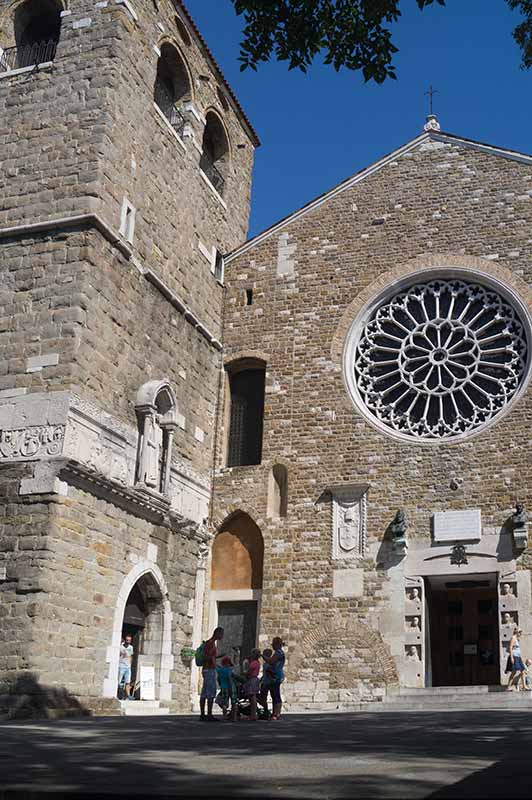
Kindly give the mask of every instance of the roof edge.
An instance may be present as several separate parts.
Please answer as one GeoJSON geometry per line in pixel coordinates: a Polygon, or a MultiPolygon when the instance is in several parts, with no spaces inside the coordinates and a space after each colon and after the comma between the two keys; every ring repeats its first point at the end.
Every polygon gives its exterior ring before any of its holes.
{"type": "Polygon", "coordinates": [[[297,220],[323,203],[370,176],[391,162],[428,140],[459,144],[489,154],[532,165],[532,156],[516,151],[480,142],[453,134],[439,131],[427,131],[422,133],[402,146],[355,173],[345,180],[323,193],[295,211],[270,226],[260,233],[245,242],[225,257],[226,264],[243,254],[274,234],[279,230],[297,220]]]}

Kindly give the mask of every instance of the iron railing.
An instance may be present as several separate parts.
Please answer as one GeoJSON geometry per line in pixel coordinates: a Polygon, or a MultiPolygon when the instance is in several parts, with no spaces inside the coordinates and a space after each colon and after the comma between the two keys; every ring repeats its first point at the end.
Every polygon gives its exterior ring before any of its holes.
{"type": "Polygon", "coordinates": [[[174,100],[164,85],[158,80],[155,85],[154,98],[156,104],[162,112],[172,127],[181,138],[186,124],[185,118],[175,106],[174,100]]]}
{"type": "Polygon", "coordinates": [[[222,195],[225,187],[225,179],[213,162],[209,155],[203,152],[200,161],[200,167],[211,183],[219,194],[222,195]]]}
{"type": "Polygon", "coordinates": [[[56,54],[58,44],[57,40],[47,40],[19,46],[8,48],[0,54],[0,72],[6,72],[53,61],[56,54]]]}

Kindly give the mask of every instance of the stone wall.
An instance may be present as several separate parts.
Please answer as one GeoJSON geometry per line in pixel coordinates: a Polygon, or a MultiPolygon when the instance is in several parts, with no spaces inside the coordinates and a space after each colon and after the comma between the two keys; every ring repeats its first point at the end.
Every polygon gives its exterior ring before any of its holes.
{"type": "MultiPolygon", "coordinates": [[[[379,667],[388,665],[392,647],[397,668],[403,657],[393,642],[386,616],[395,601],[392,564],[385,539],[397,508],[405,507],[411,538],[430,547],[432,513],[436,510],[480,508],[484,532],[498,537],[505,532],[517,497],[529,508],[532,464],[526,449],[531,438],[530,390],[489,428],[461,442],[424,444],[399,441],[374,428],[353,406],[344,383],[342,353],[347,331],[369,296],[422,269],[462,265],[502,281],[530,308],[532,185],[531,163],[476,149],[457,140],[421,140],[356,181],[244,247],[227,265],[228,292],[225,313],[225,360],[255,354],[268,360],[262,465],[227,469],[219,458],[215,487],[217,522],[233,509],[243,507],[258,523],[265,537],[265,572],[260,629],[262,643],[278,631],[289,642],[287,697],[305,702],[312,698],[342,705],[346,696],[338,693],[345,661],[359,665],[360,647],[368,629],[384,643],[379,656],[371,645],[364,666],[350,673],[350,700],[366,696],[388,682],[383,670],[369,668],[377,656],[379,667]],[[367,559],[344,564],[333,561],[331,520],[332,506],[329,486],[367,485],[367,559]],[[333,624],[341,628],[352,622],[352,639],[340,658],[331,653],[325,662],[303,633],[333,624]],[[269,469],[278,462],[288,467],[288,515],[280,520],[267,520],[267,488],[269,469]],[[347,592],[337,569],[350,568],[347,592]],[[246,289],[253,289],[253,304],[246,305],[246,289]]],[[[227,432],[227,424],[219,430],[219,454],[227,432]]]]}
{"type": "MultiPolygon", "coordinates": [[[[224,288],[215,272],[215,254],[229,251],[246,237],[252,164],[257,139],[200,36],[179,3],[136,0],[129,2],[72,0],[63,7],[61,38],[53,64],[0,73],[0,230],[0,483],[5,499],[0,560],[1,625],[10,641],[0,668],[1,685],[22,698],[14,710],[31,713],[40,686],[52,686],[58,711],[111,709],[116,686],[118,642],[131,576],[145,576],[159,606],[155,634],[164,638],[159,660],[161,700],[174,709],[186,710],[190,701],[190,666],[180,659],[181,646],[192,638],[196,566],[210,501],[213,440],[221,361],[221,305],[224,288]],[[135,483],[140,434],[135,405],[138,388],[151,381],[166,381],[177,398],[172,420],[174,442],[166,496],[135,483]],[[186,62],[193,88],[181,137],[154,105],[154,80],[162,43],[172,42],[186,62]],[[216,112],[231,147],[222,199],[200,169],[203,132],[208,112],[216,112]],[[135,227],[130,236],[122,225],[125,199],[135,208],[135,227]],[[179,34],[176,15],[189,33],[179,34]]],[[[0,2],[0,47],[14,45],[13,15],[20,2],[0,2]]]]}

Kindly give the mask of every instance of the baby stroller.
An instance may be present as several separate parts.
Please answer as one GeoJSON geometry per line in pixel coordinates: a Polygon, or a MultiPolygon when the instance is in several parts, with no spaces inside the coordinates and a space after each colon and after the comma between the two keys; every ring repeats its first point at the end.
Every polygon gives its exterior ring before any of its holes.
{"type": "MultiPolygon", "coordinates": [[[[251,710],[250,700],[243,692],[244,681],[237,681],[237,692],[238,692],[236,705],[238,715],[250,716],[251,710]]],[[[266,720],[270,719],[271,715],[267,708],[263,708],[259,703],[257,706],[257,718],[261,720],[266,720]]]]}

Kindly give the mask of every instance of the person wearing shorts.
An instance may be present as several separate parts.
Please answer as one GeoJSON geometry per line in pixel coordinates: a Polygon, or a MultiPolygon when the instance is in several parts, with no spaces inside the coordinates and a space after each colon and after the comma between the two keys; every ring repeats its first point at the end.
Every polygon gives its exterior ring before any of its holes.
{"type": "Polygon", "coordinates": [[[124,685],[126,699],[130,699],[131,675],[131,669],[134,650],[132,643],[132,635],[126,635],[122,641],[120,646],[118,680],[118,686],[124,685]]]}
{"type": "Polygon", "coordinates": [[[217,691],[217,682],[216,663],[218,656],[217,642],[223,639],[224,632],[223,628],[219,627],[214,630],[212,637],[205,642],[204,651],[204,657],[202,671],[203,682],[200,697],[200,719],[203,721],[215,721],[213,714],[213,706],[217,691]],[[205,707],[207,704],[207,714],[205,714],[205,707]]]}

